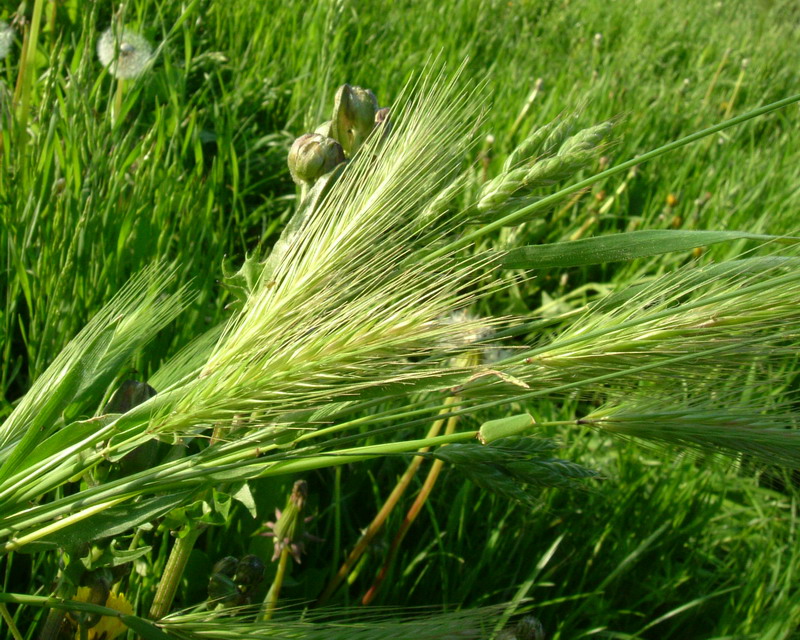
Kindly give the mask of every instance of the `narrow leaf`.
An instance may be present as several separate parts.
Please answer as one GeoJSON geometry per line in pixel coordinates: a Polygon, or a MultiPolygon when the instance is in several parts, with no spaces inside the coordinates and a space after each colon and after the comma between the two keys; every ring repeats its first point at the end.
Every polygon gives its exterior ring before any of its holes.
{"type": "Polygon", "coordinates": [[[501,266],[506,268],[527,269],[561,268],[592,265],[613,262],[624,261],[678,251],[687,251],[697,247],[735,240],[744,239],[767,241],[787,238],[736,231],[649,230],[644,230],[611,235],[550,244],[527,246],[508,251],[501,259],[501,266]]]}

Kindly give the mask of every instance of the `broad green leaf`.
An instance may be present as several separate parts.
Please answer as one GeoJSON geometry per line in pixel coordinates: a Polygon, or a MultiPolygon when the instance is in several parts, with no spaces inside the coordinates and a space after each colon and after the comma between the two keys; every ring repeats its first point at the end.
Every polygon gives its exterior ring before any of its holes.
{"type": "MultiPolygon", "coordinates": [[[[522,247],[508,251],[502,258],[500,264],[504,268],[529,269],[562,268],[593,265],[602,263],[624,261],[678,251],[687,251],[697,247],[710,245],[722,242],[744,239],[767,241],[787,240],[787,238],[736,231],[649,230],[644,230],[557,243],[522,247]]],[[[798,238],[791,238],[791,242],[797,242],[798,238]]]]}

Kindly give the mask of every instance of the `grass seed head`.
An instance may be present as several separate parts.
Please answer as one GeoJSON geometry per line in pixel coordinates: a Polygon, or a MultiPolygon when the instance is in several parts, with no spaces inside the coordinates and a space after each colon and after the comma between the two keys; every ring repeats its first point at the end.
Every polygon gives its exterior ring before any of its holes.
{"type": "Polygon", "coordinates": [[[121,79],[128,79],[137,77],[145,71],[152,57],[152,45],[141,35],[126,28],[119,30],[109,27],[101,36],[98,42],[97,49],[98,57],[102,65],[114,76],[121,79]]]}

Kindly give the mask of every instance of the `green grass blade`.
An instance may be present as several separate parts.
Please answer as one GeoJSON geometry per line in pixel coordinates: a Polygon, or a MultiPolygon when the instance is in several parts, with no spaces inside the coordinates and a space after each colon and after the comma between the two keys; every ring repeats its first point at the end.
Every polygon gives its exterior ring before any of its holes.
{"type": "Polygon", "coordinates": [[[565,242],[521,247],[509,251],[502,256],[500,264],[505,268],[528,269],[561,268],[583,266],[622,261],[680,251],[686,251],[699,247],[730,241],[744,239],[766,241],[780,239],[776,236],[733,231],[675,230],[644,230],[612,235],[588,238],[565,242]]]}

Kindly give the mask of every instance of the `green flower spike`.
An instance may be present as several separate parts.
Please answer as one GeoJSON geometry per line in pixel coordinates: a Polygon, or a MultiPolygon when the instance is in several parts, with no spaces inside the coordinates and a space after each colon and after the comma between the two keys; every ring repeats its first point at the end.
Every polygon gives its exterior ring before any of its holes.
{"type": "Polygon", "coordinates": [[[289,152],[288,161],[290,172],[295,182],[301,185],[309,186],[319,178],[332,170],[339,164],[346,160],[341,146],[336,140],[317,133],[311,133],[299,137],[293,144],[289,152]]]}
{"type": "Polygon", "coordinates": [[[340,87],[335,96],[333,116],[331,127],[331,134],[342,146],[346,157],[351,157],[356,153],[375,127],[376,121],[376,113],[379,109],[376,97],[370,90],[345,84],[340,87]]]}

